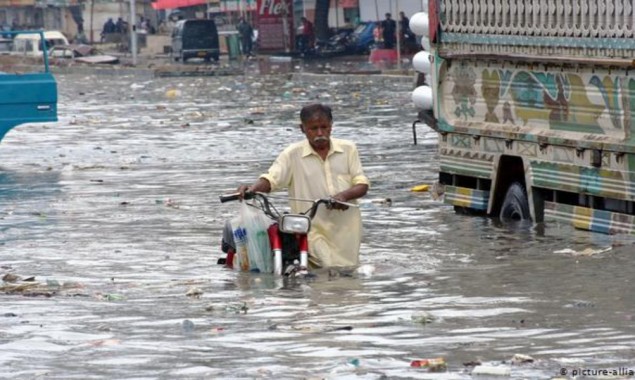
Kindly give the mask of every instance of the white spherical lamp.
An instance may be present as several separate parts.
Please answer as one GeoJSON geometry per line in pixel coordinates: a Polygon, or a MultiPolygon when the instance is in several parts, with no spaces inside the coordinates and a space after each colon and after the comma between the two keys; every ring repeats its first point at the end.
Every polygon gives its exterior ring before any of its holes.
{"type": "Polygon", "coordinates": [[[431,87],[423,85],[425,86],[420,86],[415,89],[412,94],[412,100],[416,108],[423,110],[428,110],[432,109],[433,105],[433,98],[432,91],[431,87]]]}
{"type": "Polygon", "coordinates": [[[427,51],[419,51],[413,58],[413,67],[417,72],[426,74],[430,74],[431,70],[431,66],[430,55],[427,51]]]}
{"type": "Polygon", "coordinates": [[[429,18],[427,12],[418,12],[413,15],[410,19],[409,24],[411,31],[417,35],[428,36],[429,34],[429,18]]]}

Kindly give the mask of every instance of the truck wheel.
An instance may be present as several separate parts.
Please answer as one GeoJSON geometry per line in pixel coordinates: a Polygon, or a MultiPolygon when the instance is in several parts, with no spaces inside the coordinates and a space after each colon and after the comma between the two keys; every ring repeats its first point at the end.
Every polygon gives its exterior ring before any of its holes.
{"type": "Polygon", "coordinates": [[[509,187],[506,193],[499,215],[500,220],[504,222],[513,220],[520,221],[529,220],[531,219],[526,188],[520,182],[514,182],[509,187]]]}

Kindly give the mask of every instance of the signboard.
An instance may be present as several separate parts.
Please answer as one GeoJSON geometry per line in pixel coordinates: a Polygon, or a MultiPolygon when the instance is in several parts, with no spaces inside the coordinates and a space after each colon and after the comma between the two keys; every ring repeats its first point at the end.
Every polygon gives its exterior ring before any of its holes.
{"type": "Polygon", "coordinates": [[[293,0],[257,0],[256,25],[258,31],[259,41],[259,50],[266,51],[283,51],[288,52],[294,49],[294,40],[293,5],[292,7],[293,0]]]}
{"type": "Polygon", "coordinates": [[[331,5],[330,3],[331,8],[335,9],[338,8],[358,8],[359,6],[358,0],[331,0],[331,5]]]}
{"type": "Polygon", "coordinates": [[[247,11],[256,11],[256,5],[255,0],[223,0],[220,5],[221,12],[238,11],[242,12],[247,11]]]}

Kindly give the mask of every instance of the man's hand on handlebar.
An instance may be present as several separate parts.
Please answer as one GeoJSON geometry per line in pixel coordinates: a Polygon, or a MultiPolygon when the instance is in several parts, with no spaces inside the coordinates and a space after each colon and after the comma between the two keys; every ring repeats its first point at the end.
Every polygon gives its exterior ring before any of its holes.
{"type": "Polygon", "coordinates": [[[326,207],[329,209],[343,210],[347,210],[349,208],[347,205],[337,202],[347,202],[348,200],[344,198],[341,194],[337,194],[330,198],[334,202],[330,202],[328,206],[326,207]]]}
{"type": "Polygon", "coordinates": [[[263,178],[259,178],[253,185],[242,185],[238,187],[237,191],[239,195],[239,199],[242,201],[245,197],[245,193],[253,193],[260,192],[267,193],[271,191],[271,186],[268,180],[263,178]]]}
{"type": "Polygon", "coordinates": [[[250,193],[254,192],[249,188],[252,186],[246,185],[242,185],[238,187],[237,192],[239,194],[239,198],[241,201],[244,200],[245,196],[245,193],[250,193]]]}

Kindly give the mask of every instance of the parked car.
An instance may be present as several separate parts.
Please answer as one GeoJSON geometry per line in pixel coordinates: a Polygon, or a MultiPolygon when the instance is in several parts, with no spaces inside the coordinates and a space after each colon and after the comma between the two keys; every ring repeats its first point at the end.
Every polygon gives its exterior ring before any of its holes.
{"type": "MultiPolygon", "coordinates": [[[[31,32],[32,33],[20,33],[15,36],[13,40],[11,54],[20,54],[38,57],[42,57],[42,43],[40,34],[31,32]]],[[[53,47],[59,45],[68,45],[69,43],[66,37],[60,31],[44,31],[44,37],[46,46],[46,50],[50,50],[53,47]]]]}
{"type": "Polygon", "coordinates": [[[219,44],[219,36],[214,19],[189,19],[177,21],[172,33],[172,56],[175,61],[181,61],[185,63],[189,58],[203,58],[207,63],[212,59],[218,62],[220,53],[219,44]]]}
{"type": "Polygon", "coordinates": [[[119,63],[119,58],[115,56],[105,54],[94,46],[80,44],[78,45],[57,45],[49,49],[49,55],[53,63],[59,63],[68,60],[75,62],[90,64],[114,64],[119,63]]]}

